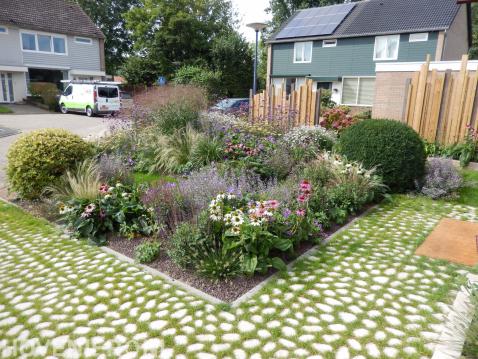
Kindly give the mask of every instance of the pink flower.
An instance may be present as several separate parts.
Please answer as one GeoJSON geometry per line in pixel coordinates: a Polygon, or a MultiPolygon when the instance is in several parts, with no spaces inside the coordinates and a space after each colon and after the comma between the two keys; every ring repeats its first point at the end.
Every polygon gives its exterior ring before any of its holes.
{"type": "Polygon", "coordinates": [[[296,211],[296,215],[301,216],[301,217],[305,216],[305,211],[304,209],[300,209],[296,211]]]}
{"type": "Polygon", "coordinates": [[[99,189],[99,192],[103,194],[107,193],[109,188],[110,187],[106,184],[102,184],[99,189]]]}
{"type": "Polygon", "coordinates": [[[277,209],[279,206],[279,201],[275,200],[270,200],[266,201],[266,205],[265,203],[266,208],[271,209],[277,209]]]}
{"type": "Polygon", "coordinates": [[[302,192],[310,192],[311,190],[311,185],[307,180],[303,180],[300,184],[299,187],[302,192]]]}
{"type": "Polygon", "coordinates": [[[303,203],[307,201],[308,200],[308,196],[304,195],[306,194],[301,194],[297,197],[297,201],[301,203],[303,203]]]}

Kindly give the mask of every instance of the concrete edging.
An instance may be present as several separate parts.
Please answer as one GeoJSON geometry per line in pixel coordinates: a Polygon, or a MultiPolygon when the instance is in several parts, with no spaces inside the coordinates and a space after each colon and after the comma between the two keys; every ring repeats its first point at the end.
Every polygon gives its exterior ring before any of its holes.
{"type": "MultiPolygon", "coordinates": [[[[444,328],[438,340],[438,343],[433,354],[432,359],[458,359],[462,357],[462,353],[466,337],[466,333],[473,319],[473,307],[470,301],[470,292],[463,286],[462,286],[455,299],[450,312],[447,317],[445,323],[444,328]]],[[[478,284],[478,275],[468,274],[468,281],[473,284],[478,284]]]]}
{"type": "Polygon", "coordinates": [[[179,280],[173,278],[166,274],[146,265],[136,262],[131,258],[120,253],[108,247],[98,247],[105,252],[114,256],[118,259],[135,265],[141,268],[145,271],[153,275],[159,276],[166,281],[170,283],[178,286],[191,293],[215,304],[227,304],[227,303],[198,289],[191,286],[186,283],[179,280]]]}

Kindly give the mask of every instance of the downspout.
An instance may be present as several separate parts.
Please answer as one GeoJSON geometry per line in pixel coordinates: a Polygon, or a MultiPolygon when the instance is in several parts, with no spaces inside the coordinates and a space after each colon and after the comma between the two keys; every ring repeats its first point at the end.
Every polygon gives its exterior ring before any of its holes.
{"type": "Polygon", "coordinates": [[[444,31],[443,46],[443,47],[440,60],[441,62],[443,59],[443,57],[446,52],[447,42],[447,31],[449,30],[445,29],[444,31]]]}

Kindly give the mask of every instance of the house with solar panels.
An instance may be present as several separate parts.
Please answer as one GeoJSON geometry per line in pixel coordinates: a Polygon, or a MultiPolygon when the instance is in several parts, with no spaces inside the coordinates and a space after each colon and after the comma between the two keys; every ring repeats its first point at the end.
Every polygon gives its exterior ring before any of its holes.
{"type": "Polygon", "coordinates": [[[413,62],[424,61],[428,53],[434,61],[459,60],[463,54],[467,53],[471,44],[471,10],[469,5],[459,5],[456,0],[367,0],[358,2],[299,10],[268,40],[268,85],[285,86],[287,90],[301,85],[308,79],[313,79],[314,89],[332,89],[332,99],[335,103],[351,106],[372,106],[375,92],[375,68],[378,63],[391,62],[413,62]]]}

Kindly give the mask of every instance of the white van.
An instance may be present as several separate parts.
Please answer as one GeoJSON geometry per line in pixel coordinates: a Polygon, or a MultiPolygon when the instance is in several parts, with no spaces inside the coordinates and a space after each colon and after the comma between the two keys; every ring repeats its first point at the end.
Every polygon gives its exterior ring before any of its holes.
{"type": "Polygon", "coordinates": [[[111,82],[98,82],[68,81],[67,86],[61,95],[59,101],[60,111],[65,114],[69,112],[80,112],[85,113],[89,117],[99,114],[111,114],[119,111],[121,107],[120,98],[120,91],[117,83],[111,82]]]}

